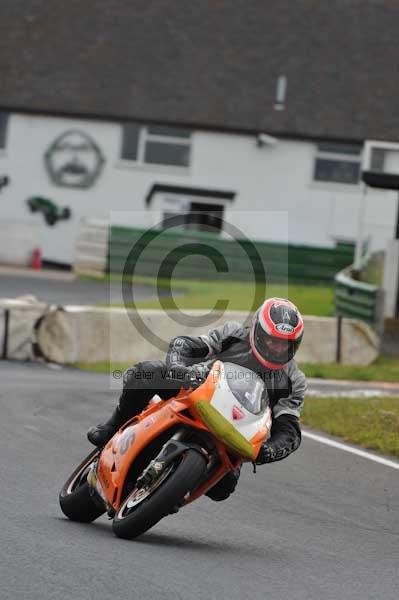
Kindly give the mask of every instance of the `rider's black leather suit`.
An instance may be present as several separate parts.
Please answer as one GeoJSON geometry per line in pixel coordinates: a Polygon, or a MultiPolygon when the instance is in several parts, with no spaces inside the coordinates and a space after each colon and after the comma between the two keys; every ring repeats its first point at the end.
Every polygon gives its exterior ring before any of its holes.
{"type": "MultiPolygon", "coordinates": [[[[299,447],[301,440],[301,432],[299,424],[300,410],[302,406],[306,389],[306,378],[292,359],[284,369],[274,371],[263,367],[252,354],[249,342],[249,328],[233,321],[228,321],[223,325],[212,330],[207,335],[175,337],[171,342],[165,361],[148,361],[137,364],[125,373],[123,390],[119,403],[119,409],[127,420],[145,408],[152,397],[157,394],[166,400],[177,393],[176,382],[170,381],[167,375],[172,366],[189,366],[201,363],[211,364],[217,359],[241,365],[254,371],[265,381],[271,403],[273,419],[271,435],[266,443],[273,448],[273,461],[283,459],[299,447]]],[[[215,500],[225,499],[235,487],[238,477],[232,483],[222,481],[213,488],[222,497],[214,497],[208,493],[215,500]]]]}

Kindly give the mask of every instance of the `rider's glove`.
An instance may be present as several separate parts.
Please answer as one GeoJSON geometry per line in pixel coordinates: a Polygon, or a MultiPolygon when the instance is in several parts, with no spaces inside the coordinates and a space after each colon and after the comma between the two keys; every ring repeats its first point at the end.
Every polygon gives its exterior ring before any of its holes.
{"type": "Polygon", "coordinates": [[[255,462],[256,462],[257,465],[260,465],[272,462],[275,460],[275,451],[271,445],[267,443],[264,443],[261,447],[255,462]]]}
{"type": "Polygon", "coordinates": [[[262,446],[256,459],[256,464],[265,464],[281,460],[285,458],[298,448],[301,442],[301,431],[297,417],[289,414],[284,414],[274,419],[272,426],[271,436],[262,446]]]}
{"type": "Polygon", "coordinates": [[[260,465],[270,463],[281,460],[285,458],[290,454],[293,449],[285,447],[276,448],[272,443],[265,442],[262,446],[255,461],[257,465],[260,465]]]}
{"type": "Polygon", "coordinates": [[[168,379],[176,381],[176,383],[181,385],[181,387],[186,388],[193,388],[197,387],[203,383],[208,375],[209,369],[206,365],[198,364],[187,367],[188,366],[175,366],[169,369],[167,376],[168,379]]]}

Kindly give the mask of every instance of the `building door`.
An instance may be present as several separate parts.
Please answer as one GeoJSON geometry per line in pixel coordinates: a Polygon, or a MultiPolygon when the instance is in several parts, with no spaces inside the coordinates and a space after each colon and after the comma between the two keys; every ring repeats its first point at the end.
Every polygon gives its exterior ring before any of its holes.
{"type": "Polygon", "coordinates": [[[164,225],[170,227],[172,226],[180,229],[214,233],[218,233],[222,230],[224,207],[222,204],[215,204],[211,203],[186,201],[185,203],[179,203],[175,205],[169,204],[164,208],[162,217],[164,225]]]}

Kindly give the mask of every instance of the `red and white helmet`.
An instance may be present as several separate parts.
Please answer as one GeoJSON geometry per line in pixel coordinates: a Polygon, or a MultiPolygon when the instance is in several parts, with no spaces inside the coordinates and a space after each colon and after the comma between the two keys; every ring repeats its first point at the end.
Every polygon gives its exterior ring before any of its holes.
{"type": "Polygon", "coordinates": [[[303,337],[304,325],[302,317],[295,305],[288,300],[280,298],[270,298],[265,301],[257,311],[254,316],[250,334],[250,343],[252,352],[258,361],[267,368],[275,370],[283,368],[295,355],[299,347],[303,337]]]}

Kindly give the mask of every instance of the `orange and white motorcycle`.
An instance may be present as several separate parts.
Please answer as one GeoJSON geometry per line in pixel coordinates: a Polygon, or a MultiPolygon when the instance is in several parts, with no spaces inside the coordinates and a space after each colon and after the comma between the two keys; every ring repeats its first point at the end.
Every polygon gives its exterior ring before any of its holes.
{"type": "Polygon", "coordinates": [[[167,515],[192,502],[210,489],[230,471],[234,471],[245,461],[254,461],[264,440],[269,436],[271,427],[271,413],[265,384],[253,371],[231,363],[216,361],[204,383],[195,389],[182,390],[172,399],[150,403],[147,409],[124,425],[102,449],[96,449],[84,460],[69,478],[61,490],[59,499],[62,512],[73,521],[91,522],[106,512],[113,521],[113,530],[118,537],[132,539],[145,532],[167,515]]]}

